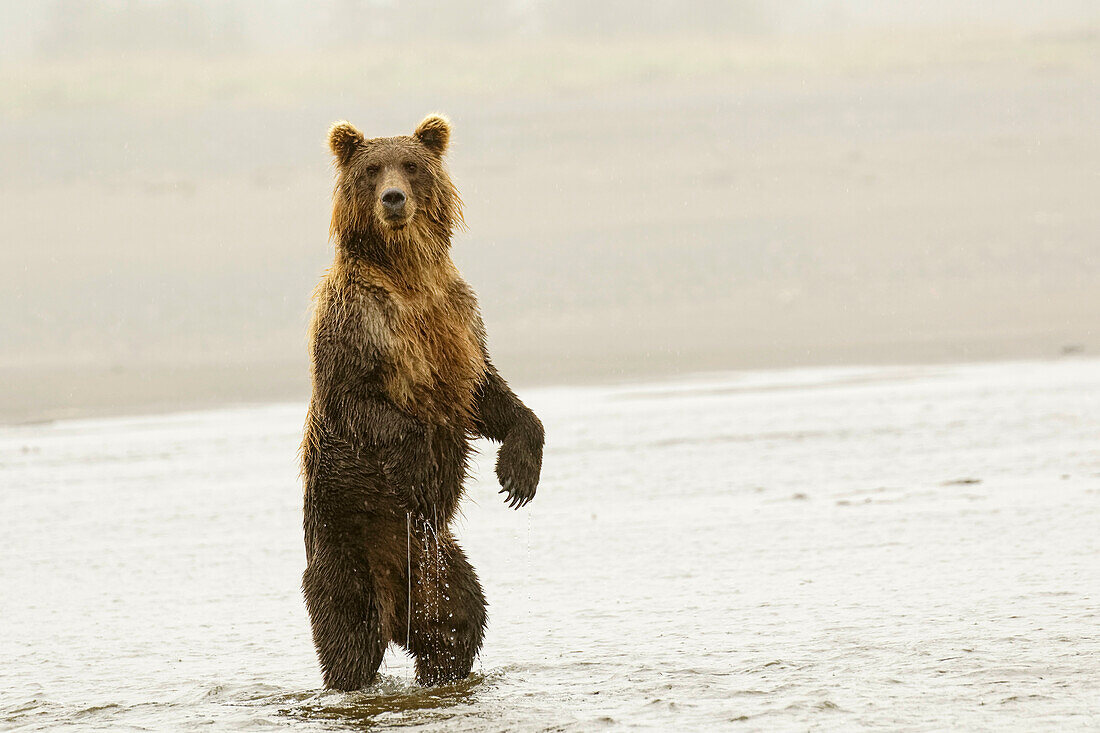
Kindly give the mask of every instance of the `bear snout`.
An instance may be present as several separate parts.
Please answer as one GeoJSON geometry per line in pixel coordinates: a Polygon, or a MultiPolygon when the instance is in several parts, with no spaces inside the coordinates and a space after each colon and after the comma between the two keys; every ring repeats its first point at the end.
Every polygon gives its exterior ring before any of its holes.
{"type": "Polygon", "coordinates": [[[407,199],[406,195],[400,188],[387,188],[381,195],[381,202],[387,214],[393,215],[397,215],[403,212],[407,199]]]}

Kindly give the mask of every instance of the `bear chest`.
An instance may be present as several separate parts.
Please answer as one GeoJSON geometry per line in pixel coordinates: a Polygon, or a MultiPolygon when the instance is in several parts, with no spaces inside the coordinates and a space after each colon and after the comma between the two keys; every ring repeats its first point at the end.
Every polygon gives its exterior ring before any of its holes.
{"type": "Polygon", "coordinates": [[[449,286],[418,291],[388,291],[384,309],[384,321],[381,325],[385,332],[378,341],[383,344],[383,383],[387,394],[396,405],[430,422],[451,425],[466,425],[472,409],[475,390],[485,371],[485,364],[477,329],[476,306],[462,288],[449,286]]]}

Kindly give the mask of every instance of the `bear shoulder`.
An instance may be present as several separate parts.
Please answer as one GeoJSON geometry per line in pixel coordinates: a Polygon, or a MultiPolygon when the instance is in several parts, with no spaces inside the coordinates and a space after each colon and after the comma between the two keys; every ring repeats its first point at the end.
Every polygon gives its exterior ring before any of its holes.
{"type": "Polygon", "coordinates": [[[393,299],[385,288],[377,284],[344,277],[330,272],[318,286],[314,294],[313,311],[310,328],[310,348],[315,362],[338,361],[334,366],[344,364],[362,371],[370,372],[393,346],[392,327],[393,299]]]}

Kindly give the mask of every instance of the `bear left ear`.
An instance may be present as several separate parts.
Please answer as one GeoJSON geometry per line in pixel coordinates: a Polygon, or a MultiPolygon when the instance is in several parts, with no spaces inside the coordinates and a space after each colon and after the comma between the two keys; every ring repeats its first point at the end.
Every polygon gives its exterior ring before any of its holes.
{"type": "Polygon", "coordinates": [[[451,129],[450,123],[444,115],[432,114],[427,117],[419,124],[414,133],[414,137],[418,140],[433,153],[440,156],[446,151],[449,141],[451,129]]]}

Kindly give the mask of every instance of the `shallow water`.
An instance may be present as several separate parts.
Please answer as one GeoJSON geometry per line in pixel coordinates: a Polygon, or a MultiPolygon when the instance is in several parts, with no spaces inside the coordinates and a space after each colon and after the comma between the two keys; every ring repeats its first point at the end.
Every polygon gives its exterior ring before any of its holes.
{"type": "Polygon", "coordinates": [[[458,532],[490,598],[490,629],[472,679],[433,691],[413,685],[410,663],[391,650],[378,686],[350,695],[322,691],[298,588],[303,565],[296,455],[304,406],[291,405],[0,428],[3,536],[0,659],[0,728],[46,729],[69,723],[90,729],[365,729],[395,725],[452,730],[588,730],[605,725],[704,728],[1096,729],[1100,719],[1100,360],[942,367],[818,369],[717,375],[636,387],[535,389],[522,394],[546,422],[549,439],[540,493],[526,510],[509,511],[495,492],[490,449],[477,461],[458,532]]]}

